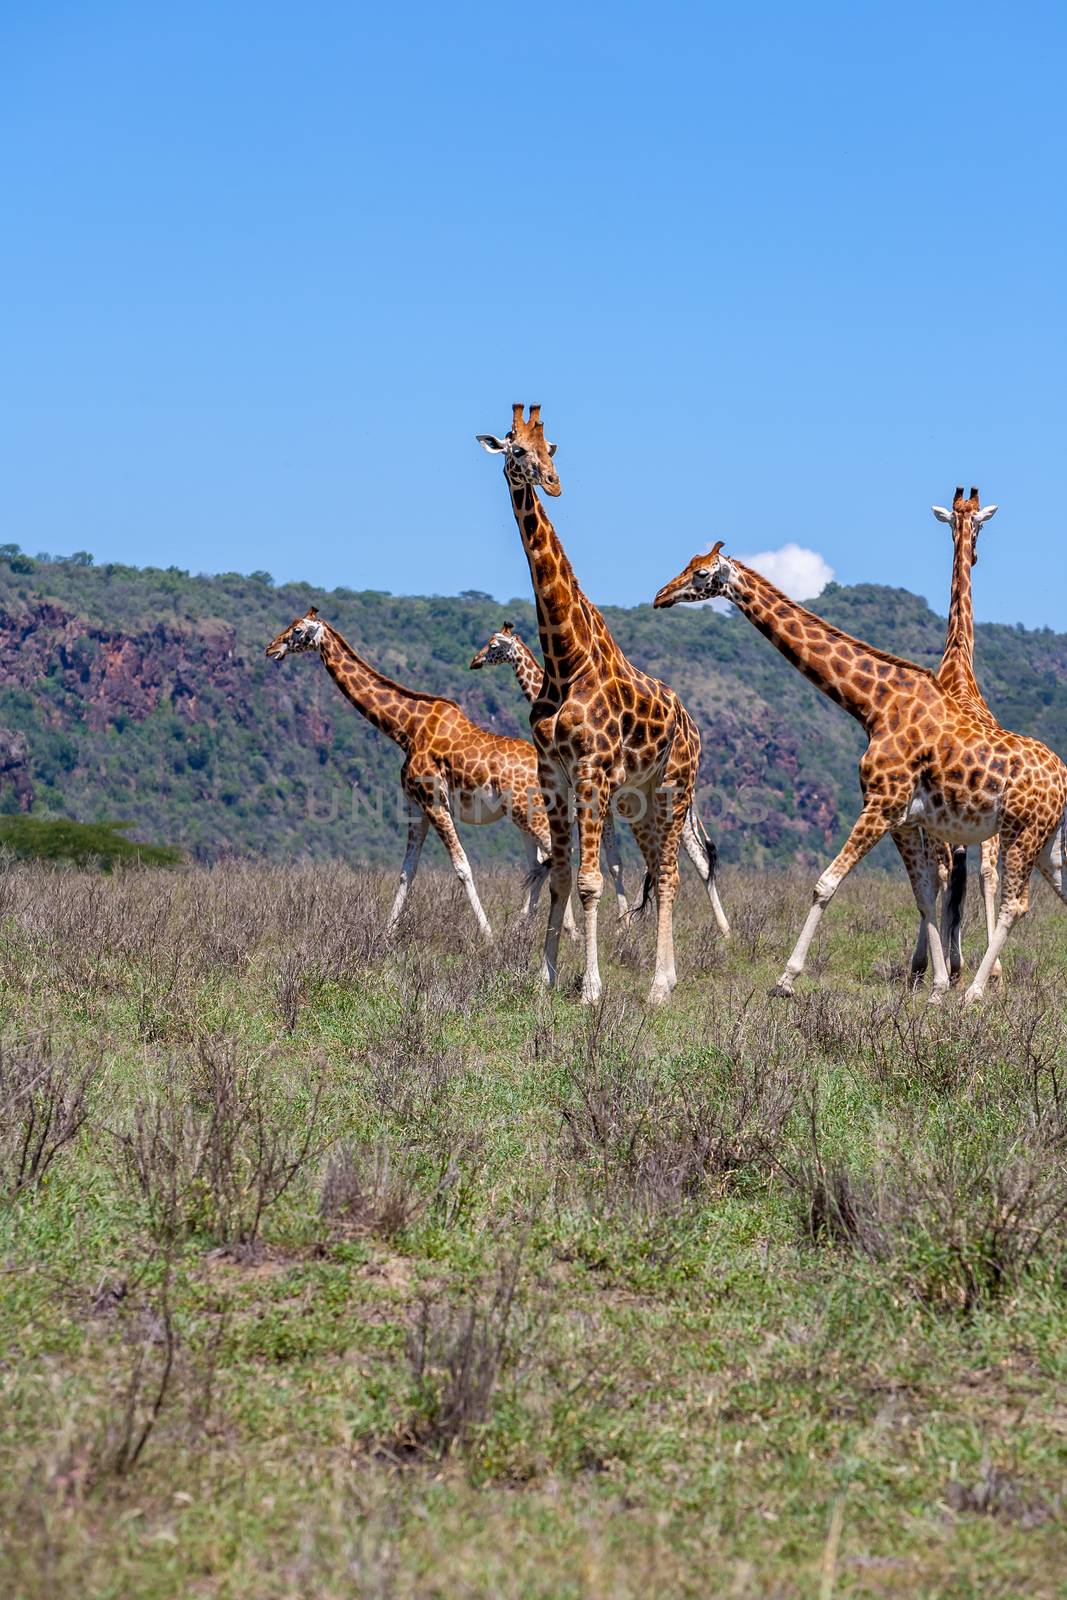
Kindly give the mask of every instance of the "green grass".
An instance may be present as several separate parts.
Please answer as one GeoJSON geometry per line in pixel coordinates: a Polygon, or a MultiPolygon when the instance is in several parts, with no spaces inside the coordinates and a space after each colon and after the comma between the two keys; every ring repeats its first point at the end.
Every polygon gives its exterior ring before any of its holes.
{"type": "Polygon", "coordinates": [[[723,948],[690,882],[679,909],[679,991],[663,1012],[646,1010],[653,921],[626,931],[602,916],[606,1003],[590,1015],[574,1001],[577,955],[566,952],[562,993],[539,991],[532,935],[512,922],[518,882],[502,874],[483,884],[499,943],[481,950],[453,883],[427,873],[392,948],[377,934],[392,882],[343,870],[80,874],[16,867],[0,877],[0,1514],[4,1595],[229,1596],[1050,1596],[1065,1594],[1065,1127],[1063,1010],[1067,923],[1044,895],[1009,947],[1006,987],[979,1012],[931,1011],[902,987],[914,920],[902,886],[873,876],[849,883],[827,915],[810,976],[792,1004],[768,999],[811,888],[801,878],[727,875],[723,893],[736,937],[723,948]],[[26,1107],[73,1136],[27,1173],[26,1107]]]}

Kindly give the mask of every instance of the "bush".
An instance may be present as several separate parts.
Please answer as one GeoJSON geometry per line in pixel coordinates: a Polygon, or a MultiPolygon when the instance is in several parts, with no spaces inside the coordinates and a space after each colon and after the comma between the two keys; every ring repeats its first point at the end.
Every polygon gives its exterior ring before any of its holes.
{"type": "Polygon", "coordinates": [[[107,872],[117,863],[148,866],[175,866],[182,860],[182,852],[174,847],[145,844],[125,837],[125,831],[133,825],[128,821],[112,821],[86,824],[66,819],[47,819],[23,815],[10,815],[0,818],[0,845],[18,858],[58,863],[69,862],[81,867],[96,865],[107,872]]]}

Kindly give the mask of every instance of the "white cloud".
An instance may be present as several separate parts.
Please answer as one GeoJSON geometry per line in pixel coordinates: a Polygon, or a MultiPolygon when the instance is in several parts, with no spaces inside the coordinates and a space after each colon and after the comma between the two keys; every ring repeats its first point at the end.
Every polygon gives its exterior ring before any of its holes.
{"type": "Polygon", "coordinates": [[[833,569],[817,551],[789,542],[777,549],[738,556],[740,560],[766,577],[792,599],[801,601],[816,598],[835,575],[833,569]]]}

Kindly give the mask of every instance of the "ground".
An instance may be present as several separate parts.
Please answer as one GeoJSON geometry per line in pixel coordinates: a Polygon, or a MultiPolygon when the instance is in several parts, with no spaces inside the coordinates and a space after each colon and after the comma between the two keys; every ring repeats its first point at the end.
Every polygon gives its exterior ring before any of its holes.
{"type": "Polygon", "coordinates": [[[915,918],[896,878],[854,877],[827,914],[810,972],[792,1003],[768,998],[811,893],[801,877],[728,874],[722,887],[735,938],[724,948],[691,880],[679,912],[679,987],[669,1008],[647,1010],[653,919],[625,931],[604,911],[606,1001],[591,1013],[575,1002],[576,954],[566,953],[560,994],[540,992],[532,935],[517,923],[518,875],[483,881],[499,943],[483,951],[453,881],[425,873],[394,945],[380,937],[392,880],[339,867],[275,872],[235,866],[210,872],[122,871],[110,877],[15,866],[0,876],[0,1502],[5,1596],[271,1597],[1020,1596],[1067,1594],[1065,1315],[1067,921],[1045,894],[1009,947],[1006,985],[978,1012],[928,1009],[904,984],[915,918]]]}

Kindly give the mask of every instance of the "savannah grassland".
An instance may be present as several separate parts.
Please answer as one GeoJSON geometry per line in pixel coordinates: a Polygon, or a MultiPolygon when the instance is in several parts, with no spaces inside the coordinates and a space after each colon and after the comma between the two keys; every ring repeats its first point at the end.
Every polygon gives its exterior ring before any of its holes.
{"type": "Polygon", "coordinates": [[[1044,892],[1008,948],[1006,989],[977,1012],[931,1011],[903,983],[914,920],[904,882],[872,875],[849,882],[828,914],[804,992],[791,1004],[766,998],[809,898],[808,877],[725,875],[734,942],[723,948],[691,878],[682,886],[677,997],[662,1013],[645,1009],[653,920],[621,930],[604,900],[607,1001],[591,1014],[574,1003],[577,955],[567,952],[560,995],[539,991],[531,933],[515,923],[516,877],[481,875],[499,943],[482,950],[452,881],[427,871],[414,888],[402,936],[390,947],[378,934],[393,878],[342,869],[63,873],[25,866],[0,876],[0,1513],[4,1596],[259,1596],[1052,1596],[1065,1593],[1067,1098],[1067,920],[1044,892]]]}

